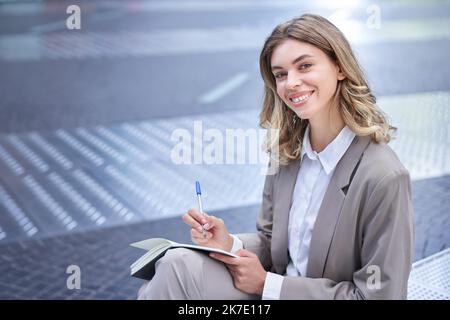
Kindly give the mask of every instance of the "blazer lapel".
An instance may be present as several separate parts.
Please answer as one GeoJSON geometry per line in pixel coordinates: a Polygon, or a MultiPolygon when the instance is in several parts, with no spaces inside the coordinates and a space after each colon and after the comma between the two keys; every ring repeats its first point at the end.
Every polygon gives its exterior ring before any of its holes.
{"type": "Polygon", "coordinates": [[[292,198],[300,164],[300,160],[291,163],[284,168],[281,168],[278,183],[277,182],[278,187],[275,191],[274,198],[275,199],[273,211],[277,213],[273,218],[272,249],[272,261],[276,271],[282,275],[285,271],[289,260],[288,253],[288,230],[289,214],[292,203],[292,198]]]}
{"type": "Polygon", "coordinates": [[[328,254],[336,225],[342,208],[345,196],[344,189],[348,187],[352,175],[360,159],[362,154],[370,142],[370,138],[356,136],[347,150],[337,165],[326,192],[317,216],[312,235],[309,251],[307,270],[307,277],[318,278],[323,277],[324,270],[328,254]]]}

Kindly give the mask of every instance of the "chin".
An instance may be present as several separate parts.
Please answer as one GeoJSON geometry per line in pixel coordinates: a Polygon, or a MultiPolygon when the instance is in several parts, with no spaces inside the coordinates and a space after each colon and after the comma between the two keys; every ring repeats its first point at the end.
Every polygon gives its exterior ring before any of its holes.
{"type": "Polygon", "coordinates": [[[291,110],[293,110],[296,115],[301,119],[305,120],[309,120],[311,117],[311,116],[310,112],[307,112],[303,110],[305,112],[299,111],[301,110],[296,110],[291,108],[291,110]]]}

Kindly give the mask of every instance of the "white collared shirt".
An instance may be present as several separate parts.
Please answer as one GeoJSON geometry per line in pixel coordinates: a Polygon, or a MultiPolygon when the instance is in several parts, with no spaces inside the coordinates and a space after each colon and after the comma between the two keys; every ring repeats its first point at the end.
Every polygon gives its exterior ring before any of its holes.
{"type": "MultiPolygon", "coordinates": [[[[304,134],[301,156],[302,162],[298,173],[293,195],[292,203],[289,214],[288,237],[289,263],[286,270],[286,276],[305,276],[308,262],[309,251],[313,228],[324,196],[336,166],[354,139],[355,135],[346,125],[334,140],[326,146],[324,150],[318,153],[312,149],[309,137],[309,125],[304,134]]],[[[281,290],[282,282],[284,277],[275,273],[267,272],[262,299],[279,299],[281,290]]],[[[243,247],[242,242],[234,235],[234,239],[232,253],[243,247]]]]}

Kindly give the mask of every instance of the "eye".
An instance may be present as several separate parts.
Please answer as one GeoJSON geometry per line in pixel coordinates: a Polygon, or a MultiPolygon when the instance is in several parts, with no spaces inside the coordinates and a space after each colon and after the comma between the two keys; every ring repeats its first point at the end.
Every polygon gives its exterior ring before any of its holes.
{"type": "Polygon", "coordinates": [[[280,79],[285,76],[285,73],[278,73],[273,76],[277,79],[280,79]]]}
{"type": "Polygon", "coordinates": [[[304,63],[306,64],[302,64],[300,67],[300,70],[304,70],[309,68],[313,65],[312,64],[304,63]]]}

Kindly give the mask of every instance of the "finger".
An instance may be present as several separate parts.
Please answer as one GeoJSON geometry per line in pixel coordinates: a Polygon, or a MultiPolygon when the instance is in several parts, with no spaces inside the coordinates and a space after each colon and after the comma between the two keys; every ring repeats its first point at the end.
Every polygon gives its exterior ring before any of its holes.
{"type": "Polygon", "coordinates": [[[207,231],[201,232],[200,232],[195,229],[191,229],[191,236],[196,239],[204,239],[208,240],[212,238],[213,234],[212,233],[207,231]]]}
{"type": "Polygon", "coordinates": [[[204,226],[205,229],[208,230],[216,226],[219,226],[224,225],[224,221],[221,219],[211,215],[211,216],[208,215],[206,216],[207,222],[204,226]]]}
{"type": "Polygon", "coordinates": [[[203,227],[205,230],[209,230],[215,227],[215,225],[213,221],[214,220],[211,220],[208,216],[207,219],[206,217],[207,221],[203,226],[203,227]]]}
{"type": "Polygon", "coordinates": [[[251,257],[253,258],[258,256],[254,253],[245,249],[241,249],[239,250],[235,253],[235,254],[241,257],[251,257]]]}
{"type": "Polygon", "coordinates": [[[188,214],[184,214],[182,217],[183,221],[187,224],[193,228],[194,228],[200,232],[204,231],[202,225],[191,216],[188,214]]]}
{"type": "Polygon", "coordinates": [[[232,277],[235,278],[236,277],[236,273],[235,270],[227,266],[227,268],[232,277]]]}
{"type": "Polygon", "coordinates": [[[192,231],[191,233],[191,238],[194,243],[198,245],[201,245],[206,246],[209,240],[205,237],[199,236],[201,237],[197,237],[193,235],[192,236],[192,231]]]}
{"type": "Polygon", "coordinates": [[[229,265],[225,265],[228,270],[234,274],[236,274],[236,273],[238,270],[238,266],[229,265]]]}
{"type": "Polygon", "coordinates": [[[206,217],[207,217],[206,213],[204,214],[200,213],[197,209],[189,209],[188,211],[188,215],[190,216],[199,223],[203,225],[203,224],[207,223],[206,217]]]}
{"type": "Polygon", "coordinates": [[[239,258],[229,257],[221,254],[215,253],[209,253],[210,257],[220,261],[228,265],[235,266],[236,266],[240,264],[239,258]]]}

